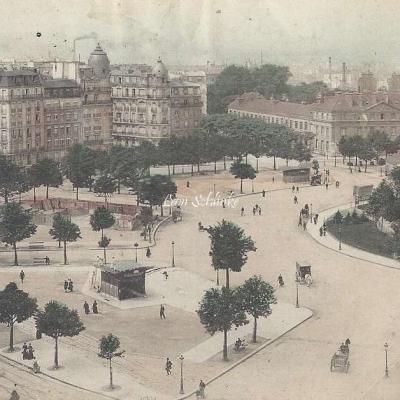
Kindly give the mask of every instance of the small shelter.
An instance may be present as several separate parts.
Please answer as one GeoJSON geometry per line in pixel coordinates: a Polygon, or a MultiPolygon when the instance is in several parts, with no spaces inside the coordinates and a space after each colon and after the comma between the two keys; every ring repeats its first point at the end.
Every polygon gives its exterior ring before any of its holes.
{"type": "Polygon", "coordinates": [[[107,294],[120,300],[129,299],[139,297],[145,297],[146,293],[145,286],[145,282],[146,270],[151,268],[142,265],[134,261],[128,260],[118,260],[120,261],[115,261],[109,264],[103,264],[101,267],[101,279],[100,292],[107,294]]]}
{"type": "Polygon", "coordinates": [[[283,182],[287,183],[304,182],[309,182],[310,180],[310,168],[288,168],[284,170],[283,171],[283,182]]]}

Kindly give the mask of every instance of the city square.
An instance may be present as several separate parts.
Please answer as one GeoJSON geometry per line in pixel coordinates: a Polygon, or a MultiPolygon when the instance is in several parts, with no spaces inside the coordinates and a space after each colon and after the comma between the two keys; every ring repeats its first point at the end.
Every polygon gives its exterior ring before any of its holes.
{"type": "Polygon", "coordinates": [[[397,400],[400,392],[399,303],[397,284],[400,265],[400,47],[396,44],[398,4],[391,0],[338,1],[246,0],[242,2],[199,0],[73,0],[68,4],[53,0],[34,0],[23,5],[2,1],[4,33],[0,38],[0,400],[182,400],[186,399],[301,400],[316,399],[397,400]]]}

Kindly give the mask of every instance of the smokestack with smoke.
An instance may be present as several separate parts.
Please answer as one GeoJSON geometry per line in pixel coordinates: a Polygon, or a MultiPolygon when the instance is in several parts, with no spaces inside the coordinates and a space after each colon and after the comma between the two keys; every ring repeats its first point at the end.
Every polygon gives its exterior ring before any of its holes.
{"type": "Polygon", "coordinates": [[[83,35],[78,37],[74,39],[73,44],[73,61],[76,61],[76,42],[79,41],[88,39],[92,39],[97,40],[97,35],[95,32],[91,32],[90,34],[83,35]]]}

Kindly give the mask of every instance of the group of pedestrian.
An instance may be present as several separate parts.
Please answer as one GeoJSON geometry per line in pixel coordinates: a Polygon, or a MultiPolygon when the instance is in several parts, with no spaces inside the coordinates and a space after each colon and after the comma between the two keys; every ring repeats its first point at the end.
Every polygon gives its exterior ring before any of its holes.
{"type": "MultiPolygon", "coordinates": [[[[90,307],[86,300],[83,305],[86,316],[87,315],[90,314],[90,307]]],[[[92,309],[93,314],[98,314],[98,305],[96,300],[93,302],[92,309]]]]}
{"type": "Polygon", "coordinates": [[[257,214],[261,216],[261,206],[260,208],[258,204],[256,204],[253,208],[253,216],[255,216],[257,214]]]}
{"type": "Polygon", "coordinates": [[[74,286],[73,282],[71,278],[68,278],[68,279],[64,281],[64,290],[66,293],[69,292],[73,292],[73,286],[74,286]]]}
{"type": "Polygon", "coordinates": [[[28,346],[26,343],[24,343],[22,349],[22,356],[23,360],[31,360],[35,359],[34,352],[34,350],[31,343],[30,342],[28,346]]]}
{"type": "Polygon", "coordinates": [[[292,189],[292,194],[296,193],[294,192],[299,193],[299,187],[295,187],[293,184],[292,189]]]}

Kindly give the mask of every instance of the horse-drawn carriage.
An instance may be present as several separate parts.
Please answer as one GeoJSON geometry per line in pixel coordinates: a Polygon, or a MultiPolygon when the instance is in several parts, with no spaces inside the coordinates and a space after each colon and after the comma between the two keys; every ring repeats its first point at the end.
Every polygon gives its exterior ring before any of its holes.
{"type": "Polygon", "coordinates": [[[316,174],[312,176],[311,175],[310,184],[313,186],[321,185],[322,177],[322,175],[320,174],[316,174]]]}
{"type": "Polygon", "coordinates": [[[300,283],[301,284],[306,284],[308,288],[312,283],[311,266],[309,263],[302,261],[304,262],[296,262],[296,282],[300,283]]]}
{"type": "Polygon", "coordinates": [[[349,368],[350,364],[349,359],[349,348],[348,346],[344,346],[342,345],[335,353],[332,357],[331,360],[331,364],[330,368],[331,372],[335,370],[335,369],[339,369],[340,371],[348,373],[349,368]]]}
{"type": "Polygon", "coordinates": [[[172,219],[174,223],[175,223],[182,220],[182,211],[180,207],[181,206],[176,206],[178,207],[174,207],[174,209],[172,211],[172,219]]]}

